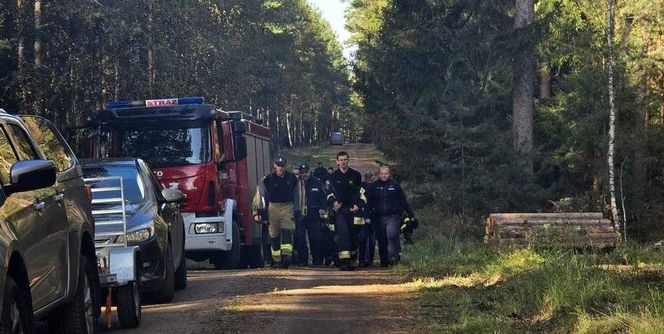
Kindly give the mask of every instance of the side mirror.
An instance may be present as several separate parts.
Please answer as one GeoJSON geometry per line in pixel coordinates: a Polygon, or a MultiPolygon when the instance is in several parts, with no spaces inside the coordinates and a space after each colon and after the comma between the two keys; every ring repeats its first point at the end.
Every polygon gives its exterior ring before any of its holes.
{"type": "Polygon", "coordinates": [[[161,191],[162,196],[168,204],[169,203],[184,203],[186,200],[186,196],[180,190],[173,188],[166,188],[161,191]]]}
{"type": "Polygon", "coordinates": [[[11,185],[7,186],[5,189],[6,194],[9,195],[15,193],[39,189],[52,186],[56,181],[57,173],[55,163],[51,160],[26,160],[24,161],[19,161],[13,164],[10,170],[10,175],[11,185]]]}

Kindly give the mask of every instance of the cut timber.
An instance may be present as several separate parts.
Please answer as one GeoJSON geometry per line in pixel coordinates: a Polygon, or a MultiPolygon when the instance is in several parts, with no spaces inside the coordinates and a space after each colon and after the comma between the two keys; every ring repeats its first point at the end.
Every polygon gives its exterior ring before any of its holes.
{"type": "Polygon", "coordinates": [[[489,215],[485,228],[486,233],[485,242],[503,245],[526,245],[550,247],[595,248],[612,248],[617,246],[620,241],[620,235],[615,229],[611,221],[604,218],[601,213],[500,213],[489,215]]]}

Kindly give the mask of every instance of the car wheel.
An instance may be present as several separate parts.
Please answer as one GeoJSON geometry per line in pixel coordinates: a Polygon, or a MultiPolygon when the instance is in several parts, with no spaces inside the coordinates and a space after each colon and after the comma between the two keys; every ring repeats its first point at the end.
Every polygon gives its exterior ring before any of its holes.
{"type": "Polygon", "coordinates": [[[179,266],[175,273],[175,290],[183,290],[186,288],[187,284],[187,267],[186,258],[184,254],[184,249],[182,249],[181,253],[181,257],[179,266]]]}
{"type": "Polygon", "coordinates": [[[140,293],[138,284],[135,282],[131,282],[130,284],[116,288],[115,292],[116,296],[117,311],[119,322],[125,328],[136,328],[140,323],[142,314],[140,293]]]}
{"type": "Polygon", "coordinates": [[[90,265],[85,257],[81,256],[80,260],[77,284],[77,289],[72,301],[68,304],[63,306],[52,314],[48,320],[50,332],[61,333],[90,334],[95,332],[96,316],[95,308],[98,307],[97,294],[96,288],[99,284],[90,265]]]}
{"type": "Polygon", "coordinates": [[[210,257],[210,262],[214,265],[217,270],[221,269],[225,270],[234,269],[238,268],[240,261],[241,253],[241,249],[239,231],[239,227],[235,221],[233,221],[232,228],[232,246],[231,250],[224,252],[219,252],[211,256],[210,257]]]}
{"type": "Polygon", "coordinates": [[[34,320],[31,299],[29,292],[19,287],[11,276],[7,276],[4,289],[3,306],[0,322],[0,329],[3,334],[14,333],[35,333],[34,320]]]}
{"type": "Polygon", "coordinates": [[[174,265],[172,253],[171,245],[169,242],[166,252],[164,262],[165,260],[165,277],[161,289],[157,292],[152,295],[153,302],[160,304],[166,303],[170,303],[174,296],[175,284],[174,265]]]}

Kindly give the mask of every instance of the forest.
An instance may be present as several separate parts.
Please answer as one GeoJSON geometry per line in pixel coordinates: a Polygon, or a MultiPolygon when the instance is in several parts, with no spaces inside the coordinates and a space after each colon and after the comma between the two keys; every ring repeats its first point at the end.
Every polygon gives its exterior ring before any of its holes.
{"type": "Polygon", "coordinates": [[[353,68],[354,76],[353,88],[366,117],[366,128],[381,150],[398,163],[400,172],[420,205],[436,212],[436,216],[455,216],[465,223],[459,234],[481,236],[481,218],[490,212],[530,211],[535,212],[596,211],[612,218],[607,157],[610,128],[609,64],[612,64],[615,114],[615,152],[613,160],[617,214],[619,221],[627,223],[627,235],[638,240],[659,240],[664,238],[664,191],[664,5],[664,1],[514,0],[479,1],[459,0],[352,0],[347,23],[359,48],[353,68]],[[532,12],[520,23],[524,7],[532,12]],[[530,118],[530,129],[521,127],[530,118]]]}
{"type": "Polygon", "coordinates": [[[241,110],[262,118],[273,130],[275,149],[306,145],[326,139],[332,130],[346,129],[349,136],[360,123],[345,116],[351,112],[351,92],[348,84],[349,68],[342,54],[342,48],[327,22],[304,0],[166,0],[81,0],[65,1],[43,0],[1,0],[0,5],[0,106],[13,114],[17,112],[47,116],[62,128],[83,124],[90,111],[101,109],[107,101],[192,96],[202,96],[224,110],[241,110]]]}
{"type": "Polygon", "coordinates": [[[465,0],[348,0],[347,27],[353,33],[349,43],[358,47],[352,60],[343,59],[343,46],[320,13],[304,0],[142,0],[138,1],[82,0],[0,0],[0,106],[8,111],[44,115],[63,128],[84,124],[87,115],[109,101],[180,96],[204,96],[222,109],[247,111],[265,120],[272,130],[274,150],[326,142],[331,131],[342,130],[350,141],[371,140],[394,162],[419,207],[429,206],[439,215],[461,217],[463,235],[478,236],[482,233],[478,219],[493,211],[601,211],[627,225],[627,235],[640,240],[663,238],[664,196],[664,0],[613,1],[565,0],[500,0],[488,2],[465,0]],[[610,127],[609,63],[611,67],[616,119],[612,179],[607,161],[610,127]],[[611,193],[615,193],[617,213],[611,211],[611,193]],[[531,10],[518,25],[521,9],[531,10]],[[606,39],[609,22],[612,36],[606,39]]]}

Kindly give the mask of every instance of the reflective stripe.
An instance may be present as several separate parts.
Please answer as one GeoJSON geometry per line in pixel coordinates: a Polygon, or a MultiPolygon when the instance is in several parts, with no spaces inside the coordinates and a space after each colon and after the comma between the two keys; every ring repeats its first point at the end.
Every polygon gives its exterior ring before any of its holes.
{"type": "Polygon", "coordinates": [[[343,251],[339,252],[339,259],[350,259],[351,257],[350,251],[343,251]]]}
{"type": "Polygon", "coordinates": [[[282,254],[285,255],[289,256],[292,255],[293,251],[293,245],[291,244],[282,244],[282,254]]]}
{"type": "Polygon", "coordinates": [[[354,225],[363,225],[365,224],[365,220],[361,217],[354,217],[354,222],[353,220],[354,225]]]}
{"type": "Polygon", "coordinates": [[[335,231],[335,225],[333,224],[328,224],[328,229],[333,232],[335,231]]]}
{"type": "Polygon", "coordinates": [[[327,198],[328,200],[332,198],[335,198],[334,194],[332,193],[328,195],[327,198]]]}
{"type": "Polygon", "coordinates": [[[362,188],[361,186],[360,191],[360,200],[364,201],[366,204],[367,200],[365,193],[366,193],[366,192],[363,186],[362,188]]]}
{"type": "Polygon", "coordinates": [[[271,253],[272,257],[274,261],[279,262],[281,261],[281,250],[272,250],[271,253]]]}

